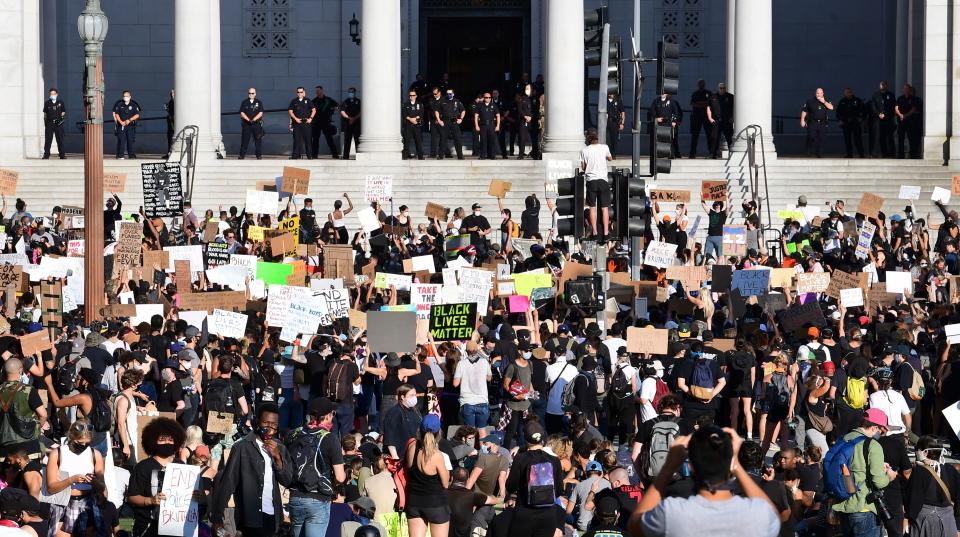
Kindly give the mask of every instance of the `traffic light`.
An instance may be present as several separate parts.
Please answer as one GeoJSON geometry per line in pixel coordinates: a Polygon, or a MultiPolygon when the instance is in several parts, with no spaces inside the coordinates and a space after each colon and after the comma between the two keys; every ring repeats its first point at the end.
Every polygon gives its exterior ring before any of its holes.
{"type": "Polygon", "coordinates": [[[572,236],[579,239],[583,235],[584,223],[585,186],[583,176],[581,172],[577,172],[573,177],[558,179],[558,198],[556,202],[558,235],[563,236],[572,236]]]}
{"type": "Polygon", "coordinates": [[[648,218],[647,199],[644,178],[632,177],[624,170],[618,170],[609,174],[614,184],[616,205],[615,214],[617,229],[617,233],[622,240],[631,237],[641,237],[646,234],[648,218]]]}
{"type": "Polygon", "coordinates": [[[607,88],[607,92],[615,90],[618,96],[622,95],[622,71],[620,63],[621,57],[621,41],[619,37],[611,37],[609,45],[608,67],[607,74],[608,79],[607,88]]]}
{"type": "MultiPolygon", "coordinates": [[[[588,63],[593,56],[595,50],[596,61],[599,62],[599,51],[601,46],[603,25],[607,22],[607,7],[602,7],[597,9],[585,12],[584,23],[585,33],[584,37],[585,51],[585,59],[588,63]]],[[[592,65],[597,65],[597,63],[593,63],[592,65]]]]}
{"type": "Polygon", "coordinates": [[[650,167],[650,172],[651,176],[655,176],[659,174],[669,174],[671,170],[672,127],[669,123],[661,124],[653,123],[653,136],[651,136],[650,167]]]}
{"type": "Polygon", "coordinates": [[[658,95],[668,94],[677,96],[679,87],[679,45],[672,43],[668,43],[662,39],[658,44],[657,65],[657,87],[658,95]]]}

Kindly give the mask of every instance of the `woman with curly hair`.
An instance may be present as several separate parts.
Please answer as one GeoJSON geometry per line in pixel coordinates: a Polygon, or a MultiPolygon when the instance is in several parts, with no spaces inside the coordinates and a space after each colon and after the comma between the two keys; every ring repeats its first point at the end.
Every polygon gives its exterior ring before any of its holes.
{"type": "Polygon", "coordinates": [[[155,419],[145,426],[141,436],[143,452],[148,457],[137,463],[132,472],[127,490],[127,501],[134,511],[133,535],[140,537],[155,537],[158,531],[159,506],[165,496],[162,492],[164,473],[168,464],[175,462],[178,452],[186,440],[186,430],[175,420],[161,417],[155,419]]]}

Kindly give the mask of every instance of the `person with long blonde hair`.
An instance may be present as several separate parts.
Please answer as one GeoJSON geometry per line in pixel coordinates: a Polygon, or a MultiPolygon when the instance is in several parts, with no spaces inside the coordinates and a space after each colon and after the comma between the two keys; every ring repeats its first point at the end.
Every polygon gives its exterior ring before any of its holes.
{"type": "Polygon", "coordinates": [[[425,537],[429,526],[431,537],[447,537],[449,531],[451,512],[445,491],[450,482],[450,475],[443,455],[438,448],[437,439],[441,426],[439,417],[434,414],[428,414],[423,417],[418,440],[409,442],[406,447],[405,464],[408,474],[405,511],[408,519],[410,537],[425,537]]]}

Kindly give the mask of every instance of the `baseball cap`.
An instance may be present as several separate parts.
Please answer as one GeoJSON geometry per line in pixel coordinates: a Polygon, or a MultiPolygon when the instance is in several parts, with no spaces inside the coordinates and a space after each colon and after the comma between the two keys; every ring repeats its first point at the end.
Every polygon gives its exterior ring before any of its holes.
{"type": "Polygon", "coordinates": [[[376,510],[376,506],[374,502],[370,497],[362,496],[348,503],[350,505],[357,508],[361,515],[371,519],[376,510]]]}
{"type": "Polygon", "coordinates": [[[800,195],[798,198],[798,204],[806,204],[808,203],[807,198],[805,195],[800,195]]]}
{"type": "Polygon", "coordinates": [[[821,366],[825,375],[832,375],[835,373],[836,367],[833,362],[824,362],[821,366]]]}
{"type": "Polygon", "coordinates": [[[895,214],[890,217],[890,221],[893,222],[898,222],[902,220],[902,218],[899,214],[895,214]]]}
{"type": "Polygon", "coordinates": [[[524,435],[528,442],[536,444],[542,444],[545,440],[545,432],[542,426],[537,421],[530,421],[525,424],[523,429],[524,435]]]}
{"type": "Polygon", "coordinates": [[[478,209],[482,208],[481,204],[477,203],[474,203],[472,206],[472,210],[478,209]]]}
{"type": "Polygon", "coordinates": [[[691,328],[689,323],[682,323],[678,325],[678,335],[682,338],[686,338],[690,337],[691,333],[691,328]]]}
{"type": "Polygon", "coordinates": [[[664,215],[663,217],[663,221],[666,222],[670,222],[671,220],[671,216],[669,215],[664,215]]]}
{"type": "Polygon", "coordinates": [[[586,471],[589,472],[595,471],[598,472],[602,472],[602,467],[600,463],[596,461],[590,461],[587,465],[586,467],[586,471]]]}
{"type": "Polygon", "coordinates": [[[193,326],[188,326],[190,327],[187,327],[184,333],[185,337],[189,338],[193,337],[197,337],[200,333],[199,329],[193,326]]]}
{"type": "Polygon", "coordinates": [[[616,514],[619,509],[619,504],[616,498],[612,496],[603,496],[596,501],[595,509],[598,515],[610,517],[616,514]]]}
{"type": "Polygon", "coordinates": [[[331,400],[325,397],[320,397],[312,402],[310,409],[311,415],[318,417],[326,416],[334,411],[337,408],[331,400]]]}
{"type": "Polygon", "coordinates": [[[814,338],[818,338],[820,336],[820,332],[818,328],[814,326],[812,326],[808,329],[807,333],[808,337],[814,338]]]}
{"type": "Polygon", "coordinates": [[[421,425],[421,429],[425,432],[431,432],[435,434],[439,433],[441,427],[440,418],[435,414],[428,414],[423,417],[421,425]]]}
{"type": "Polygon", "coordinates": [[[888,419],[886,414],[878,408],[869,408],[864,415],[864,420],[870,423],[884,428],[888,428],[888,419]]]}

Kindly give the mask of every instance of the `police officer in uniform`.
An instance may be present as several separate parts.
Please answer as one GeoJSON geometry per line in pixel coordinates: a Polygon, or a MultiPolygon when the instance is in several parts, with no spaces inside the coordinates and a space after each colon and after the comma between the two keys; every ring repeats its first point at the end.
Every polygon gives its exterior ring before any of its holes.
{"type": "Polygon", "coordinates": [[[616,92],[612,90],[608,92],[607,109],[606,142],[614,158],[616,158],[616,148],[620,132],[624,129],[625,123],[625,113],[623,105],[616,92]]]}
{"type": "Polygon", "coordinates": [[[531,145],[531,153],[533,148],[532,147],[530,135],[531,124],[533,117],[533,104],[531,99],[532,91],[532,87],[529,83],[523,84],[523,91],[519,95],[517,103],[518,115],[517,120],[517,130],[519,141],[519,149],[518,160],[526,159],[525,149],[526,145],[531,145]]]}
{"type": "Polygon", "coordinates": [[[175,90],[171,89],[170,92],[170,98],[164,107],[166,114],[166,123],[167,131],[166,133],[168,146],[166,156],[169,156],[172,150],[172,145],[175,132],[175,90]]]}
{"type": "Polygon", "coordinates": [[[717,92],[711,95],[706,110],[708,120],[712,127],[711,146],[711,154],[714,159],[720,159],[720,140],[722,135],[726,141],[728,149],[732,146],[734,103],[734,95],[727,92],[725,83],[719,83],[717,92]]]}
{"type": "Polygon", "coordinates": [[[821,153],[822,143],[825,136],[828,124],[828,110],[834,110],[834,105],[825,99],[823,88],[816,88],[815,97],[807,100],[802,107],[800,125],[807,130],[806,143],[808,156],[813,152],[818,159],[822,156],[821,153]]]}
{"type": "Polygon", "coordinates": [[[903,94],[896,100],[895,113],[899,120],[898,141],[898,158],[905,159],[905,137],[909,142],[910,148],[909,155],[910,159],[919,159],[921,155],[920,142],[922,132],[921,117],[921,100],[915,95],[913,87],[906,83],[903,87],[903,94]]]}
{"type": "Polygon", "coordinates": [[[403,160],[409,159],[409,145],[411,141],[414,143],[418,160],[424,160],[422,145],[421,132],[421,125],[423,121],[424,113],[424,105],[418,101],[418,93],[412,86],[408,93],[408,101],[404,103],[402,108],[403,118],[402,132],[403,136],[403,160]]]}
{"type": "Polygon", "coordinates": [[[484,159],[494,160],[498,141],[497,136],[500,130],[501,118],[499,108],[492,101],[492,94],[489,92],[483,92],[481,104],[477,106],[474,115],[474,130],[479,134],[480,148],[479,154],[481,160],[484,159]]]}
{"type": "Polygon", "coordinates": [[[340,157],[336,142],[333,136],[336,132],[336,128],[332,123],[332,116],[338,107],[338,103],[330,97],[325,95],[325,91],[323,87],[318,85],[314,88],[316,96],[312,100],[317,112],[315,120],[312,125],[311,142],[311,153],[314,159],[319,157],[319,151],[320,135],[323,135],[330,151],[332,158],[337,159],[340,157]]]}
{"type": "Polygon", "coordinates": [[[240,113],[242,132],[240,149],[238,158],[242,160],[246,154],[251,136],[254,141],[256,157],[259,161],[262,157],[261,145],[264,133],[262,120],[264,113],[264,109],[262,103],[256,96],[256,89],[252,87],[248,89],[248,98],[243,101],[240,106],[240,113]]]}
{"type": "Polygon", "coordinates": [[[117,144],[116,155],[117,159],[123,159],[125,152],[130,159],[136,158],[134,151],[133,145],[135,141],[136,121],[140,118],[141,109],[137,102],[132,100],[132,96],[130,90],[124,90],[122,94],[122,99],[117,101],[113,107],[113,118],[115,122],[115,134],[117,137],[117,144]]]}
{"type": "Polygon", "coordinates": [[[844,96],[838,103],[836,107],[836,116],[843,132],[846,152],[844,157],[852,159],[853,153],[853,145],[855,145],[860,158],[864,158],[864,154],[862,136],[862,122],[866,115],[866,108],[862,100],[855,96],[852,89],[848,87],[844,89],[844,96]]]}
{"type": "Polygon", "coordinates": [[[664,125],[670,125],[672,138],[671,151],[671,159],[681,158],[678,143],[678,132],[679,126],[682,121],[682,110],[677,102],[673,100],[669,94],[662,94],[659,98],[654,101],[650,108],[651,123],[655,120],[657,124],[664,125]]]}
{"type": "Polygon", "coordinates": [[[452,139],[457,155],[458,160],[463,160],[460,125],[465,117],[466,111],[462,103],[457,98],[456,100],[453,88],[448,88],[446,92],[446,98],[440,104],[440,108],[437,114],[437,123],[440,127],[442,152],[438,154],[438,159],[442,159],[448,145],[448,140],[452,139]]]}
{"type": "Polygon", "coordinates": [[[290,103],[288,107],[288,114],[291,120],[291,125],[293,130],[294,140],[291,159],[300,159],[302,155],[310,158],[309,144],[311,128],[311,124],[316,114],[316,110],[311,100],[305,97],[305,87],[297,87],[297,95],[290,103]]]}
{"type": "Polygon", "coordinates": [[[509,111],[502,99],[498,90],[494,89],[491,93],[492,96],[491,103],[497,107],[500,112],[501,120],[501,127],[497,134],[499,149],[503,159],[507,159],[506,132],[508,130],[509,116],[509,111]]]}
{"type": "Polygon", "coordinates": [[[349,159],[350,153],[351,141],[355,146],[358,144],[361,133],[361,102],[356,96],[356,89],[350,86],[347,93],[348,97],[343,101],[340,112],[341,118],[341,129],[344,135],[342,159],[349,159]]]}
{"type": "Polygon", "coordinates": [[[696,157],[701,128],[706,133],[708,150],[711,145],[711,131],[706,110],[711,96],[711,92],[705,88],[705,81],[701,78],[698,82],[698,89],[692,94],[690,103],[692,108],[691,115],[691,144],[689,156],[692,160],[696,157]]]}
{"type": "Polygon", "coordinates": [[[418,99],[421,103],[426,100],[429,94],[429,85],[422,73],[417,73],[415,81],[410,85],[409,90],[417,93],[418,99]]]}
{"type": "MultiPolygon", "coordinates": [[[[880,81],[879,90],[872,95],[869,105],[872,123],[876,125],[879,136],[879,143],[881,154],[884,158],[892,158],[894,154],[894,143],[893,139],[895,111],[895,98],[893,93],[888,90],[886,81],[880,81]]],[[[876,132],[871,132],[870,139],[870,152],[873,156],[873,140],[876,132]]]]}
{"type": "Polygon", "coordinates": [[[43,108],[45,131],[45,141],[43,159],[49,159],[50,154],[51,144],[55,137],[57,145],[60,160],[66,158],[63,143],[63,137],[64,131],[63,124],[66,114],[65,106],[62,100],[59,99],[57,88],[50,88],[48,95],[49,97],[45,102],[43,108]]]}
{"type": "Polygon", "coordinates": [[[442,130],[439,125],[438,120],[441,109],[442,99],[442,94],[439,87],[432,87],[432,97],[427,101],[425,105],[429,120],[429,124],[431,148],[430,155],[432,158],[436,159],[443,155],[449,156],[447,152],[447,148],[442,143],[442,130]]]}

